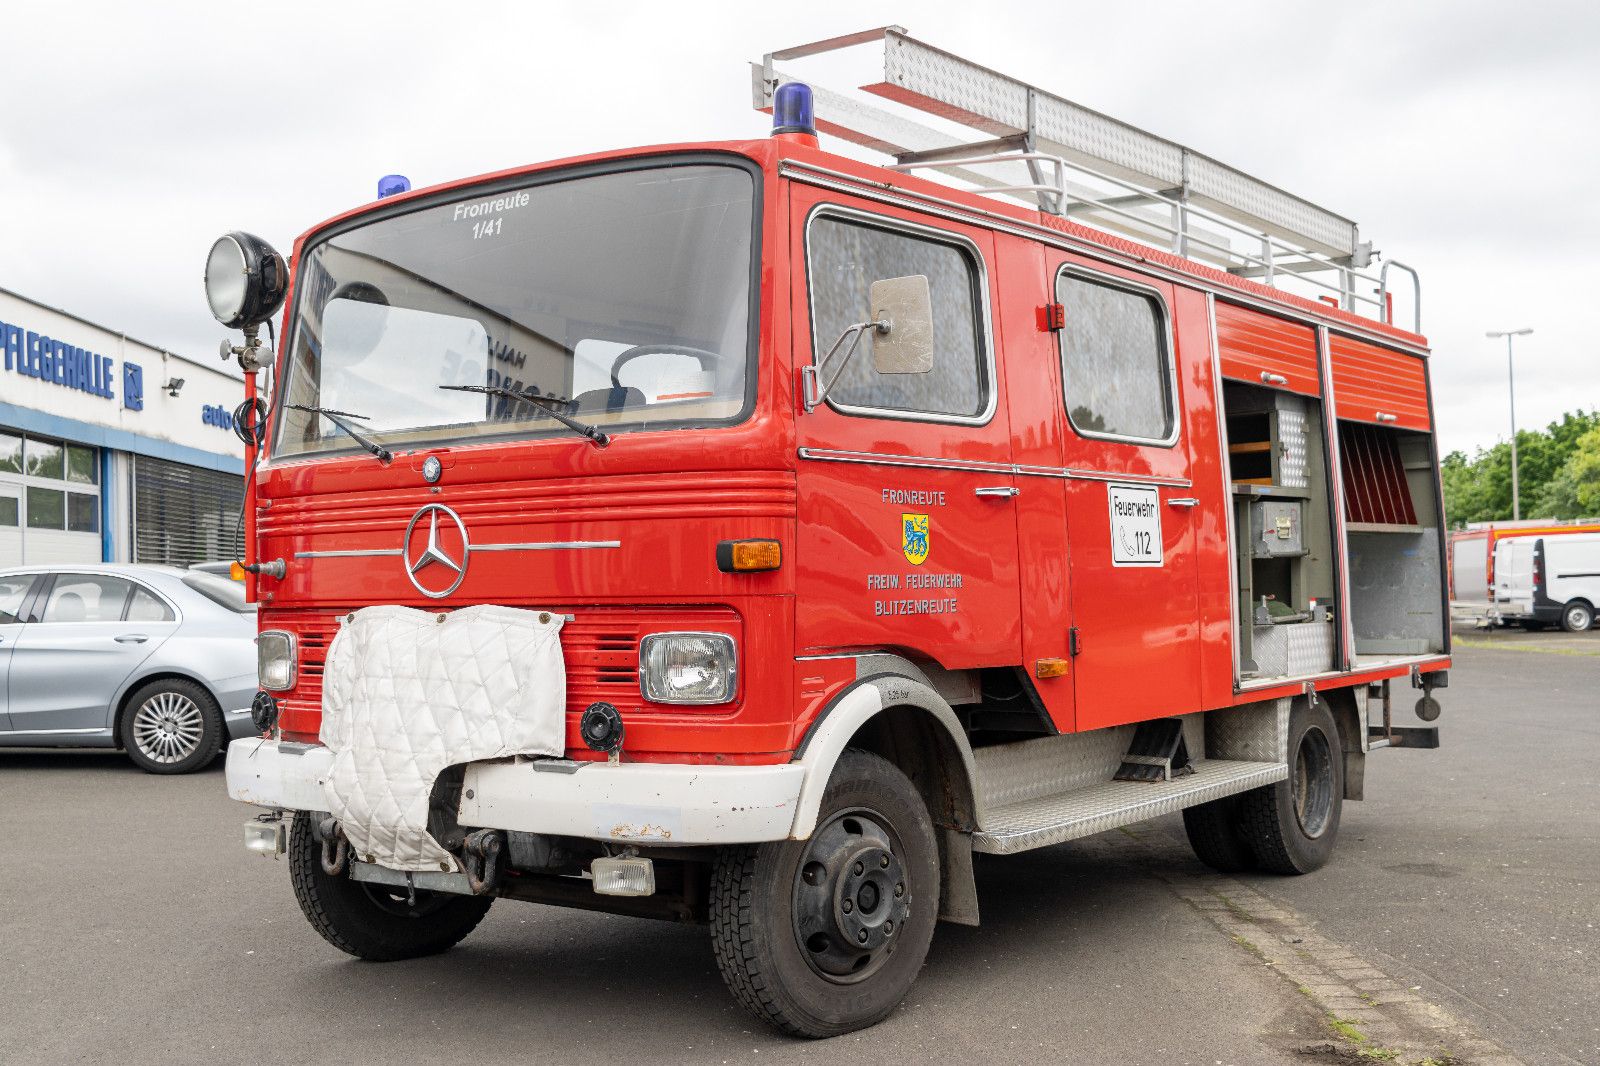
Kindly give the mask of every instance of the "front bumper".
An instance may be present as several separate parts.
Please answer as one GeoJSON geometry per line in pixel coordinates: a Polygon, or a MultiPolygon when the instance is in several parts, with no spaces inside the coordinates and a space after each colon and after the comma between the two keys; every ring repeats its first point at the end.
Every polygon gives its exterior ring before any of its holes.
{"type": "MultiPolygon", "coordinates": [[[[462,825],[627,843],[682,845],[756,843],[790,837],[806,769],[798,763],[757,766],[574,762],[552,759],[468,763],[459,814],[462,825]]],[[[328,748],[253,738],[232,742],[227,751],[226,778],[230,797],[263,807],[297,810],[327,810],[322,788],[333,759],[328,748]]]]}

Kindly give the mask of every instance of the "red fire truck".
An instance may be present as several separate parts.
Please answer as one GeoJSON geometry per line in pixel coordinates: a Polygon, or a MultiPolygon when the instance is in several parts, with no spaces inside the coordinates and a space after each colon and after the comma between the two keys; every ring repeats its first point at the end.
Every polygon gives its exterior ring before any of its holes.
{"type": "Polygon", "coordinates": [[[708,923],[718,965],[740,1003],[781,1030],[815,1038],[885,1018],[921,969],[938,920],[977,924],[973,853],[1014,854],[1181,810],[1198,859],[1217,869],[1309,873],[1330,859],[1344,799],[1361,799],[1366,755],[1381,746],[1437,746],[1437,731],[1392,722],[1391,685],[1420,688],[1419,716],[1435,718],[1450,654],[1438,468],[1425,339],[1394,323],[1389,281],[1350,221],[1189,150],[886,29],[770,54],[752,70],[756,106],[775,115],[770,138],[611,151],[386,196],[308,230],[285,261],[245,233],[220,239],[207,265],[208,296],[250,378],[247,582],[260,608],[259,736],[229,746],[229,793],[268,811],[245,827],[250,848],[286,858],[295,895],[316,932],[350,955],[386,961],[442,951],[465,937],[499,898],[708,923]],[[880,98],[937,115],[941,129],[791,80],[776,64],[863,42],[885,46],[880,98]],[[819,148],[817,128],[896,157],[880,166],[819,148]],[[279,354],[257,333],[286,297],[279,354]],[[954,120],[987,135],[973,142],[946,132],[954,120]]]}

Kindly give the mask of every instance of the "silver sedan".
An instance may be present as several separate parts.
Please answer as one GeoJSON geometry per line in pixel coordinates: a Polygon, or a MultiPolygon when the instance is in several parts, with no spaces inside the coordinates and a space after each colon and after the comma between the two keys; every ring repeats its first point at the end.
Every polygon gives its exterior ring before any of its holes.
{"type": "Polygon", "coordinates": [[[63,565],[0,569],[0,746],[121,747],[138,766],[153,773],[186,773],[212,762],[227,740],[254,732],[248,709],[256,689],[255,614],[237,583],[210,573],[159,566],[63,565]]]}

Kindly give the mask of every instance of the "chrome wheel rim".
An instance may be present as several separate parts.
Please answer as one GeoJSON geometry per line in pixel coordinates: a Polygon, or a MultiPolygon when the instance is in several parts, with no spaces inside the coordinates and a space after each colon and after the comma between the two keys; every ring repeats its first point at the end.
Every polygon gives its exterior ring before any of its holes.
{"type": "Polygon", "coordinates": [[[1581,606],[1575,606],[1567,610],[1567,626],[1570,631],[1584,631],[1588,629],[1591,621],[1588,610],[1581,606]]]}
{"type": "Polygon", "coordinates": [[[180,762],[192,755],[199,748],[204,730],[203,714],[198,704],[181,693],[169,691],[155,694],[141,704],[135,712],[132,729],[134,742],[141,754],[154,762],[168,764],[180,762]]]}

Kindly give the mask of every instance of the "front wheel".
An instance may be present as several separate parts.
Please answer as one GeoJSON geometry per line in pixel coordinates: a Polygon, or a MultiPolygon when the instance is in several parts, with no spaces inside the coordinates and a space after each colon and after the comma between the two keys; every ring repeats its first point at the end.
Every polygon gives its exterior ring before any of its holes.
{"type": "Polygon", "coordinates": [[[885,1018],[904,998],[926,959],[939,907],[938,850],[931,820],[918,790],[898,768],[877,755],[848,749],[840,758],[824,794],[816,828],[809,839],[724,848],[718,854],[711,887],[711,929],[718,968],[736,999],[756,1017],[791,1035],[813,1038],[834,1036],[867,1027],[885,1018]]]}
{"type": "Polygon", "coordinates": [[[1343,799],[1343,754],[1337,725],[1327,703],[1320,701],[1313,706],[1297,699],[1290,714],[1288,744],[1289,775],[1286,780],[1240,795],[1241,830],[1262,870],[1283,874],[1305,874],[1323,866],[1332,854],[1339,826],[1343,799]]]}
{"type": "Polygon", "coordinates": [[[1575,600],[1565,605],[1562,612],[1562,627],[1565,631],[1574,633],[1588,631],[1594,625],[1594,610],[1586,602],[1575,600]]]}
{"type": "Polygon", "coordinates": [[[288,855],[292,889],[309,923],[330,944],[351,955],[371,961],[393,961],[437,954],[455,945],[477,926],[491,906],[492,898],[417,890],[413,903],[404,889],[354,880],[344,874],[329,876],[321,867],[321,843],[315,838],[309,814],[300,811],[294,818],[288,855]]]}

